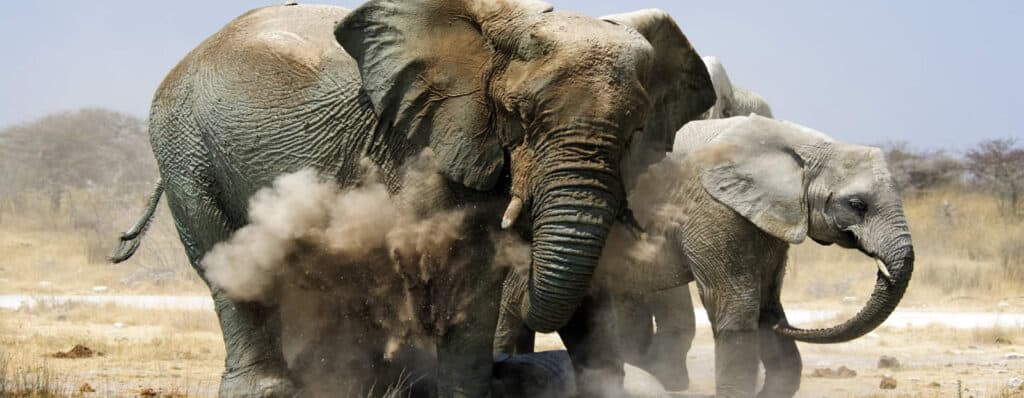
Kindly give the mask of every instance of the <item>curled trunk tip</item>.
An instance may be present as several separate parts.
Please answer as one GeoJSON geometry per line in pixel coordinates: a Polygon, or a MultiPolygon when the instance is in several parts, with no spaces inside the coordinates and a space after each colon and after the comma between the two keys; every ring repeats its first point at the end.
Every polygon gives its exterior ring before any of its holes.
{"type": "Polygon", "coordinates": [[[834,327],[815,329],[804,329],[793,327],[784,323],[777,324],[774,329],[778,334],[790,337],[798,341],[825,344],[846,342],[860,337],[875,329],[889,317],[901,300],[909,284],[913,268],[913,251],[911,247],[901,257],[898,261],[878,260],[879,269],[874,289],[868,301],[862,309],[850,319],[834,327]]]}

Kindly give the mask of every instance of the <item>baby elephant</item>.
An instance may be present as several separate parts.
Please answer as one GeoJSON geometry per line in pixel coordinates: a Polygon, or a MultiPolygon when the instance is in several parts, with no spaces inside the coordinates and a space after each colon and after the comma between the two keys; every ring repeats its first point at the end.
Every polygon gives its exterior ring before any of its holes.
{"type": "MultiPolygon", "coordinates": [[[[619,307],[613,322],[595,327],[634,331],[633,322],[650,322],[620,309],[628,296],[661,291],[696,281],[715,339],[716,395],[722,397],[753,397],[759,360],[767,370],[761,397],[790,397],[798,390],[802,365],[795,341],[830,343],[849,341],[870,332],[889,316],[903,296],[913,270],[914,251],[901,204],[880,149],[839,142],[819,132],[791,123],[753,115],[724,119],[689,122],[678,134],[676,146],[685,150],[671,154],[640,177],[629,194],[629,202],[646,233],[637,240],[626,227],[616,226],[609,236],[595,279],[597,291],[614,296],[611,307],[619,307]],[[780,301],[780,291],[789,244],[802,242],[808,236],[819,243],[857,249],[878,262],[878,280],[870,297],[861,311],[842,324],[824,329],[805,330],[789,326],[780,301]]],[[[577,342],[566,341],[567,347],[599,341],[584,336],[577,342]]],[[[677,310],[693,312],[686,299],[677,310]]],[[[628,333],[620,338],[628,342],[638,337],[628,333]]],[[[609,331],[593,330],[591,334],[608,335],[609,331]]],[[[516,316],[512,311],[503,311],[503,317],[516,316]]],[[[506,292],[506,301],[518,295],[506,292]]],[[[517,308],[513,302],[502,308],[517,308]]]]}

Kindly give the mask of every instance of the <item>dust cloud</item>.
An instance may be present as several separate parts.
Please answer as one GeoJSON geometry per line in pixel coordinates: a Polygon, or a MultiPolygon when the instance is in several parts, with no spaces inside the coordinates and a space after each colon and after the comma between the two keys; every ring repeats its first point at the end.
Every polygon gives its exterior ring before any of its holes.
{"type": "Polygon", "coordinates": [[[529,263],[529,246],[508,236],[495,234],[489,251],[468,242],[476,232],[478,222],[468,210],[440,205],[450,200],[430,152],[425,152],[407,166],[402,175],[402,192],[390,194],[378,171],[366,162],[363,179],[353,187],[343,188],[308,169],[282,176],[253,197],[249,209],[250,224],[238,230],[229,240],[214,247],[202,261],[210,281],[232,299],[280,307],[283,345],[289,366],[306,385],[320,390],[321,395],[367,393],[371,389],[380,393],[398,380],[415,381],[428,378],[434,342],[450,325],[460,322],[478,294],[480,282],[467,269],[496,252],[506,260],[493,262],[496,268],[523,261],[522,267],[529,263]],[[371,384],[356,385],[354,380],[365,380],[371,384]]]}
{"type": "Polygon", "coordinates": [[[620,223],[613,224],[601,256],[595,279],[602,287],[615,294],[632,294],[638,291],[656,290],[675,286],[682,276],[677,274],[677,267],[665,267],[664,264],[680,264],[684,262],[679,249],[673,245],[672,228],[684,222],[690,202],[681,196],[690,195],[684,183],[694,180],[685,164],[686,158],[676,153],[669,156],[650,166],[636,178],[636,182],[628,195],[628,204],[643,231],[639,233],[620,223]]]}

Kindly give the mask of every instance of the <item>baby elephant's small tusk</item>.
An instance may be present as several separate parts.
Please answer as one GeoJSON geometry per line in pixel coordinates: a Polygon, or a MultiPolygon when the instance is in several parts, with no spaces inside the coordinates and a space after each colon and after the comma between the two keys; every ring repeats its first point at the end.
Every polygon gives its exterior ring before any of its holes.
{"type": "Polygon", "coordinates": [[[876,264],[879,270],[883,275],[885,278],[891,282],[894,282],[893,278],[890,273],[885,264],[882,260],[878,259],[876,259],[876,264]]]}
{"type": "Polygon", "coordinates": [[[518,217],[522,209],[523,201],[518,196],[513,196],[508,205],[506,209],[502,218],[501,224],[501,228],[505,229],[509,228],[518,217]]]}

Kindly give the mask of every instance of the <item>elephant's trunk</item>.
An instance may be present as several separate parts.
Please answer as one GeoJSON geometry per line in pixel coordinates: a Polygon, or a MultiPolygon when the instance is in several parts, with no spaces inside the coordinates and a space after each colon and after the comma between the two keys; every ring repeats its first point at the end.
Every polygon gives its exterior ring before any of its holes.
{"type": "Polygon", "coordinates": [[[563,326],[570,318],[589,288],[610,228],[617,214],[623,195],[611,146],[595,148],[592,142],[562,142],[554,156],[538,156],[539,164],[531,185],[533,189],[531,210],[533,222],[532,265],[528,291],[520,307],[520,313],[528,327],[539,332],[552,332],[563,326]]]}
{"type": "Polygon", "coordinates": [[[909,233],[904,223],[898,230],[896,238],[889,240],[876,258],[884,264],[890,276],[886,276],[880,269],[877,275],[877,280],[873,292],[865,305],[854,317],[839,325],[830,328],[818,329],[800,329],[785,325],[776,326],[776,332],[804,342],[813,343],[838,343],[853,340],[870,332],[886,320],[901,300],[908,286],[913,269],[914,252],[909,233]]]}

